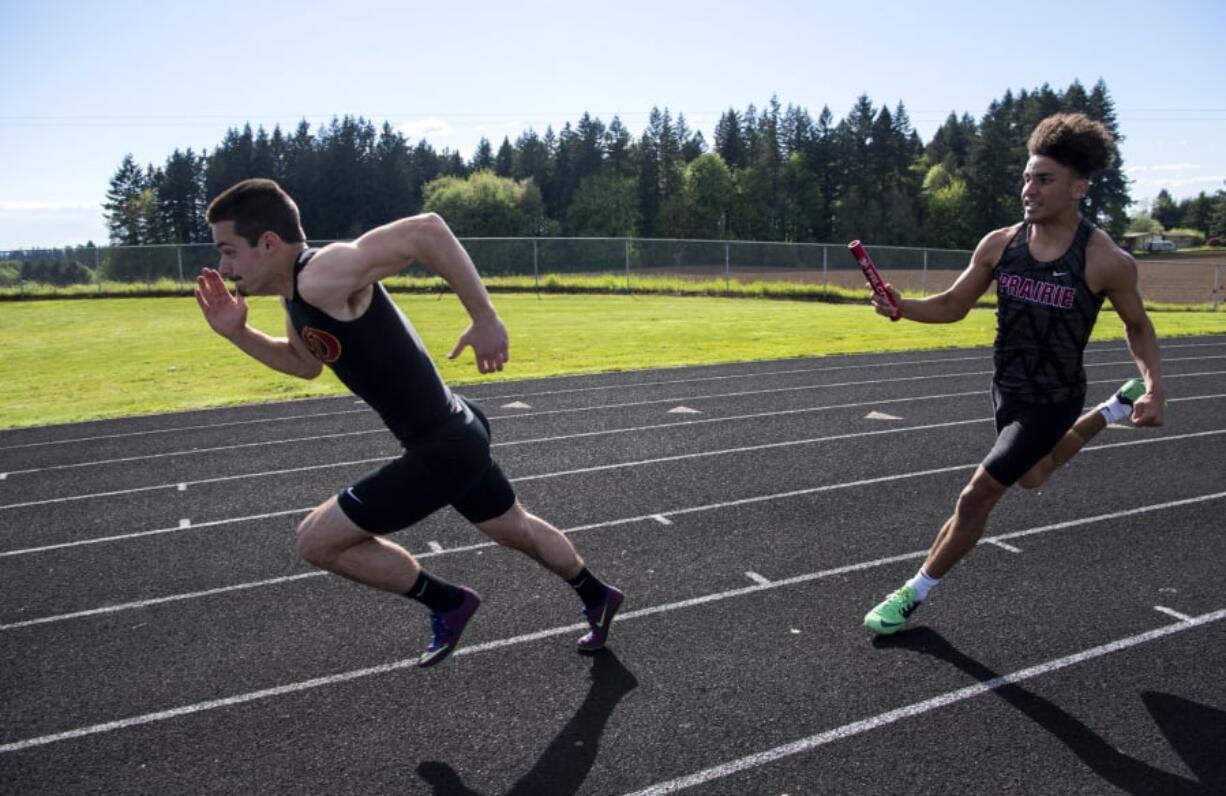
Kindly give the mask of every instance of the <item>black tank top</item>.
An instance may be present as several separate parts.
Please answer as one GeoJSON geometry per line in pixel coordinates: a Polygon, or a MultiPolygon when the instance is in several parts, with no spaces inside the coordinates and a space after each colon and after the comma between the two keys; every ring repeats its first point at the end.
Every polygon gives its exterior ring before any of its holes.
{"type": "Polygon", "coordinates": [[[1030,225],[1024,222],[1011,239],[994,270],[998,299],[994,381],[1001,392],[1033,403],[1054,403],[1085,397],[1086,387],[1083,354],[1104,298],[1091,292],[1085,281],[1086,247],[1095,226],[1082,217],[1071,245],[1061,257],[1051,262],[1039,262],[1031,256],[1028,246],[1030,225]]]}
{"type": "Polygon", "coordinates": [[[370,305],[361,316],[351,321],[339,321],[306,302],[298,292],[298,276],[318,250],[308,249],[299,256],[294,269],[293,296],[286,306],[293,327],[314,356],[329,367],[346,386],[379,414],[389,429],[403,442],[410,442],[465,410],[444,382],[412,325],[390,298],[382,285],[375,282],[370,305]]]}

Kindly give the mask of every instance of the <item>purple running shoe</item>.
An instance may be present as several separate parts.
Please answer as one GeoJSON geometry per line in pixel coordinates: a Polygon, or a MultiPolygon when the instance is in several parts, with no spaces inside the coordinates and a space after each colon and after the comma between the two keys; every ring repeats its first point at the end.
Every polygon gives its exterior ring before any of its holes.
{"type": "Polygon", "coordinates": [[[594,651],[602,649],[605,645],[611,623],[615,615],[624,601],[624,593],[613,587],[608,587],[604,602],[600,605],[593,608],[584,607],[583,612],[591,627],[591,631],[577,641],[578,648],[582,651],[594,651]]]}
{"type": "Polygon", "coordinates": [[[458,587],[465,593],[461,604],[452,610],[432,613],[431,618],[433,637],[427,649],[419,658],[416,665],[420,668],[430,668],[444,661],[456,648],[467,623],[480,605],[481,599],[477,593],[465,587],[458,587]]]}

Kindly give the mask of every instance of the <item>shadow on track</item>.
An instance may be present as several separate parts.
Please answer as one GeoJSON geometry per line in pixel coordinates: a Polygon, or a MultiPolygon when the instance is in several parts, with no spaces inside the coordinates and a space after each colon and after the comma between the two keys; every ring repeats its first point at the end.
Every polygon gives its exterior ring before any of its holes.
{"type": "MultiPolygon", "coordinates": [[[[997,687],[991,691],[1061,741],[1099,777],[1123,791],[1132,794],[1194,794],[1221,793],[1225,764],[1220,760],[1223,740],[1226,736],[1226,713],[1170,695],[1146,692],[1142,699],[1169,742],[1199,779],[1199,783],[1155,767],[1122,753],[1078,719],[1048,700],[1012,683],[997,687]]],[[[882,649],[900,648],[935,657],[952,665],[983,684],[998,679],[1000,675],[957,649],[936,631],[926,627],[917,628],[874,639],[874,646],[882,649]]]]}
{"type": "MultiPolygon", "coordinates": [[[[583,702],[575,714],[556,736],[530,771],[507,791],[507,796],[540,796],[544,794],[569,794],[578,790],[593,766],[605,726],[620,700],[639,685],[633,673],[622,664],[611,650],[606,649],[591,655],[593,663],[590,673],[592,683],[583,702]]],[[[437,761],[424,761],[417,767],[417,774],[432,787],[434,796],[483,796],[464,784],[459,774],[448,764],[437,761]]]]}

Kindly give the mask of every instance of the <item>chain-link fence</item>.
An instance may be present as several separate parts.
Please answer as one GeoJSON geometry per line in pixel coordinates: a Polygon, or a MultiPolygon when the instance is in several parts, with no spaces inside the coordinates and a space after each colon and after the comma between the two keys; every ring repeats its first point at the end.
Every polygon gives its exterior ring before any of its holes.
{"type": "MultiPolygon", "coordinates": [[[[652,278],[733,282],[780,282],[860,288],[864,280],[844,244],[621,238],[461,238],[481,274],[486,277],[529,277],[537,285],[549,276],[600,276],[624,281],[628,290],[652,278]]],[[[85,247],[0,251],[0,295],[22,295],[28,293],[110,292],[115,287],[131,286],[134,292],[182,292],[203,266],[216,266],[218,255],[211,244],[126,247],[85,247]]],[[[1142,292],[1147,300],[1176,303],[1220,305],[1225,254],[1210,253],[1158,260],[1139,259],[1142,292]]],[[[870,246],[871,254],[887,281],[904,290],[922,294],[938,292],[950,286],[969,261],[970,251],[906,247],[870,246]]],[[[405,269],[405,276],[429,277],[434,275],[419,265],[405,269]]]]}

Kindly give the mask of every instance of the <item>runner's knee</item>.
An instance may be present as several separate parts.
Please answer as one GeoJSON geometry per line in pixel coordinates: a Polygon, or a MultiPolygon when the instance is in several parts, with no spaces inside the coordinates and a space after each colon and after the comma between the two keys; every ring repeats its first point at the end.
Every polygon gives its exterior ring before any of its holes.
{"type": "Polygon", "coordinates": [[[958,513],[965,515],[986,515],[998,500],[1003,491],[993,480],[989,481],[990,476],[981,473],[976,475],[961,492],[958,499],[958,513]]]}
{"type": "Polygon", "coordinates": [[[1047,482],[1049,473],[1045,469],[1038,465],[1020,477],[1017,483],[1022,487],[1027,490],[1036,488],[1047,482]]]}
{"type": "Polygon", "coordinates": [[[501,545],[518,549],[522,549],[529,541],[532,533],[531,518],[517,501],[509,510],[499,517],[486,521],[477,524],[479,529],[492,540],[501,545]]]}

